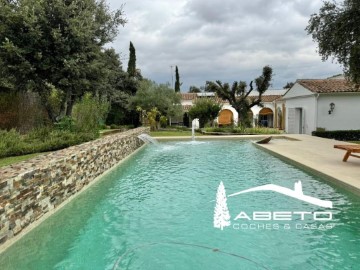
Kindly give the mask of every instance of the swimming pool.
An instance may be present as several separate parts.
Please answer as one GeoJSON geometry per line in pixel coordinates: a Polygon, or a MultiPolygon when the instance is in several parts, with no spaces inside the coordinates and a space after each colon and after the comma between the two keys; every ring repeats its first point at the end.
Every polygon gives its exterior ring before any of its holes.
{"type": "Polygon", "coordinates": [[[337,188],[253,146],[250,141],[227,140],[215,141],[187,142],[173,141],[145,147],[67,205],[13,245],[0,256],[0,269],[210,269],[356,269],[360,263],[360,198],[337,188]],[[219,183],[223,182],[227,195],[243,190],[268,184],[274,184],[291,189],[300,179],[304,194],[333,202],[333,209],[327,209],[273,192],[254,192],[226,199],[231,218],[231,225],[221,230],[213,227],[215,201],[219,183]],[[252,220],[253,211],[271,213],[285,211],[293,212],[306,211],[313,212],[332,211],[332,221],[317,221],[309,214],[302,221],[300,215],[293,215],[291,221],[268,220],[264,221],[252,220]],[[251,219],[234,219],[241,212],[246,213],[251,219]],[[332,228],[320,227],[332,224],[332,228]]]}

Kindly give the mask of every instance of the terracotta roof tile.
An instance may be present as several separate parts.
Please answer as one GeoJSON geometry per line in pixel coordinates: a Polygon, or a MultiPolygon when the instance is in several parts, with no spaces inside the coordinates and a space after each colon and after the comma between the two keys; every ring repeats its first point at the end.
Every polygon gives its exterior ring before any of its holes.
{"type": "Polygon", "coordinates": [[[272,102],[282,97],[282,95],[263,95],[261,99],[263,103],[264,102],[272,102]]]}
{"type": "Polygon", "coordinates": [[[351,92],[360,92],[360,88],[355,88],[353,84],[352,84],[348,81],[344,79],[301,79],[296,81],[298,83],[312,92],[317,93],[330,93],[351,92]]]}
{"type": "MultiPolygon", "coordinates": [[[[181,93],[181,99],[184,100],[193,100],[207,98],[212,99],[221,104],[226,104],[229,102],[216,96],[214,97],[197,97],[197,95],[193,93],[181,93]]],[[[282,97],[281,95],[266,95],[266,94],[262,96],[262,102],[272,102],[282,97]]],[[[256,98],[255,96],[251,96],[248,98],[256,98]]],[[[186,104],[185,106],[187,106],[186,104]]]]}
{"type": "Polygon", "coordinates": [[[195,93],[181,93],[181,99],[184,100],[193,100],[197,98],[197,94],[195,93]]]}

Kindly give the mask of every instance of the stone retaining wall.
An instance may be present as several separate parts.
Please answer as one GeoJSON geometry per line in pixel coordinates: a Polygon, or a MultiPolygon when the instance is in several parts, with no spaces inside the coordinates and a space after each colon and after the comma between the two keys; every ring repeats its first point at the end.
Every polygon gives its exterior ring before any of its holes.
{"type": "Polygon", "coordinates": [[[148,133],[149,128],[138,128],[102,138],[76,146],[71,147],[32,159],[28,161],[5,167],[0,170],[0,245],[21,232],[25,228],[51,210],[57,207],[63,202],[76,193],[82,190],[82,188],[144,144],[137,136],[143,133],[148,133]]]}

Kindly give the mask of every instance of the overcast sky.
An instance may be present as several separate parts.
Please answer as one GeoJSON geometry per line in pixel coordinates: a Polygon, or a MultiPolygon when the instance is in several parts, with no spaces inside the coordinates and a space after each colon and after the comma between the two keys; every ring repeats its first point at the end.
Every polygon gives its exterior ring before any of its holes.
{"type": "Polygon", "coordinates": [[[129,42],[132,41],[136,49],[137,61],[137,68],[141,69],[143,76],[159,83],[172,82],[171,66],[178,66],[182,84],[181,91],[187,92],[190,85],[201,86],[208,80],[220,80],[231,83],[236,80],[243,80],[249,83],[253,79],[261,74],[262,66],[269,65],[273,68],[274,76],[271,88],[276,89],[282,88],[286,83],[305,78],[325,78],[342,72],[341,66],[330,61],[322,62],[321,58],[316,51],[316,45],[304,30],[308,23],[310,15],[318,11],[322,4],[321,0],[170,0],[129,0],[125,2],[117,0],[108,0],[111,9],[116,9],[125,4],[123,9],[128,21],[125,27],[121,27],[117,39],[111,46],[122,55],[124,69],[127,68],[129,42]]]}

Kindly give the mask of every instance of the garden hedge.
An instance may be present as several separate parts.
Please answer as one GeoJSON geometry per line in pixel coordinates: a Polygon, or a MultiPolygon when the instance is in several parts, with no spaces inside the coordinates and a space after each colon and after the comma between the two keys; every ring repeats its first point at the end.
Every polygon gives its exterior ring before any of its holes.
{"type": "Polygon", "coordinates": [[[312,134],[314,136],[325,138],[334,139],[342,141],[360,141],[360,130],[337,130],[335,131],[313,131],[312,134]]]}

